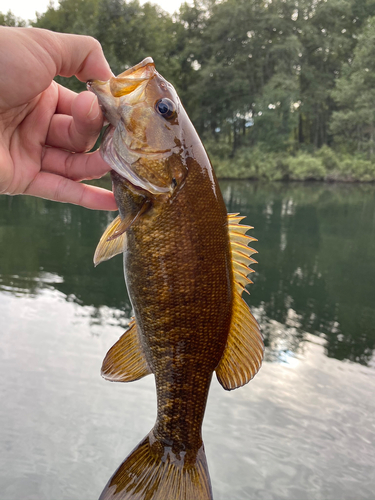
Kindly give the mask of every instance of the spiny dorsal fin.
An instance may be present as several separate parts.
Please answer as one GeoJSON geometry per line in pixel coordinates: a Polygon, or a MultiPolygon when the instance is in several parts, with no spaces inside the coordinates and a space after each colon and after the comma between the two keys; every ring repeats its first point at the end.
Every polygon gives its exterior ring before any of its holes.
{"type": "Polygon", "coordinates": [[[216,369],[217,378],[222,386],[227,390],[232,390],[245,384],[253,378],[260,368],[264,352],[264,346],[258,323],[253,316],[247,304],[242,298],[242,292],[247,291],[245,287],[248,283],[252,283],[247,276],[254,271],[248,267],[251,263],[257,263],[250,255],[258,252],[252,248],[247,246],[249,242],[258,240],[244,234],[253,227],[239,224],[244,217],[238,217],[238,214],[228,214],[228,223],[232,257],[234,288],[232,319],[226,346],[222,357],[216,369]]]}
{"type": "Polygon", "coordinates": [[[132,319],[128,329],[112,347],[106,355],[102,365],[101,373],[104,378],[111,381],[126,382],[134,381],[152,373],[144,354],[137,330],[137,327],[134,319],[132,319]]]}
{"type": "Polygon", "coordinates": [[[116,255],[123,252],[126,244],[126,236],[124,227],[124,223],[120,217],[121,216],[117,216],[110,224],[106,229],[103,234],[97,246],[94,256],[94,263],[95,267],[102,262],[110,259],[116,255]]]}
{"type": "Polygon", "coordinates": [[[241,296],[243,291],[248,293],[245,287],[252,282],[248,277],[248,275],[255,271],[249,267],[253,263],[258,263],[250,256],[258,251],[248,246],[248,243],[252,241],[257,241],[256,239],[245,234],[248,231],[254,227],[241,224],[239,223],[245,218],[237,213],[234,214],[228,214],[228,225],[231,249],[234,280],[235,289],[241,296]]]}

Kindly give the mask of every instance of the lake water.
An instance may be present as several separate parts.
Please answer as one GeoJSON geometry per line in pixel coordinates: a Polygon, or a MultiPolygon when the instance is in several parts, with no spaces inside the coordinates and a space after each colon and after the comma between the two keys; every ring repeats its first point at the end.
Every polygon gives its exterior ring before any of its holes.
{"type": "MultiPolygon", "coordinates": [[[[265,184],[226,181],[221,184],[228,210],[249,216],[244,222],[253,225],[259,253],[249,302],[266,338],[266,359],[258,375],[246,387],[227,393],[213,378],[203,430],[215,500],[374,500],[375,488],[375,185],[265,184]]],[[[124,331],[132,313],[124,282],[120,255],[94,269],[91,258],[102,231],[115,215],[31,198],[0,196],[0,499],[8,500],[95,500],[116,467],[153,426],[156,414],[156,401],[153,376],[128,384],[107,383],[100,376],[102,357],[124,331]]]]}

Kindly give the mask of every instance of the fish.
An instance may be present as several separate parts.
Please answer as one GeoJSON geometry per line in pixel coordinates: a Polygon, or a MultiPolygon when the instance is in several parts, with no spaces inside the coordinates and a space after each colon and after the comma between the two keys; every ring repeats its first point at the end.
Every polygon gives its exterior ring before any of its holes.
{"type": "Polygon", "coordinates": [[[94,265],[123,253],[125,280],[134,313],[127,330],[104,357],[101,376],[110,381],[131,382],[153,373],[155,379],[157,399],[157,416],[155,426],[125,459],[109,480],[99,500],[212,500],[212,489],[201,431],[209,389],[214,371],[223,389],[232,390],[249,382],[261,367],[264,345],[259,326],[242,296],[248,283],[255,250],[248,245],[256,239],[246,234],[251,227],[241,223],[243,217],[238,214],[228,214],[215,174],[206,151],[173,86],[157,72],[152,58],[148,58],[106,82],[92,80],[86,85],[97,97],[108,124],[100,148],[102,156],[111,167],[112,184],[119,214],[104,232],[95,251],[94,265]]]}

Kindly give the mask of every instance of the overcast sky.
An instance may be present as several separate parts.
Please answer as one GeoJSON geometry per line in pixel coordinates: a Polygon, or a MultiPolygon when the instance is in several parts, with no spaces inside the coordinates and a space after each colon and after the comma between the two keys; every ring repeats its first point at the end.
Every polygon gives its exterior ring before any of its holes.
{"type": "MultiPolygon", "coordinates": [[[[0,12],[6,13],[10,10],[17,16],[27,20],[32,20],[36,18],[35,13],[37,12],[42,13],[46,11],[50,0],[0,0],[0,12]]],[[[159,4],[163,9],[171,13],[175,12],[179,7],[183,0],[151,0],[151,3],[159,4]]],[[[145,0],[140,0],[141,5],[147,1],[145,0]]],[[[57,0],[53,3],[57,5],[57,0]]]]}

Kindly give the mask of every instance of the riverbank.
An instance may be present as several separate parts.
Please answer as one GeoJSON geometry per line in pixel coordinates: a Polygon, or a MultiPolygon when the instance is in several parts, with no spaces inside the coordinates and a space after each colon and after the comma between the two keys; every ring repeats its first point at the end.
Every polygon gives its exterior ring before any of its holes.
{"type": "MultiPolygon", "coordinates": [[[[300,152],[294,155],[283,152],[266,152],[257,147],[240,148],[234,158],[229,158],[228,152],[221,144],[204,143],[208,152],[217,177],[230,180],[243,179],[265,181],[317,181],[354,183],[358,182],[365,183],[375,183],[375,161],[374,163],[358,155],[339,154],[330,148],[325,146],[314,153],[300,152]]],[[[100,180],[86,181],[88,183],[111,189],[111,180],[109,174],[100,180]]]]}
{"type": "Polygon", "coordinates": [[[267,152],[258,147],[240,148],[232,159],[222,146],[209,143],[207,148],[218,178],[239,179],[249,179],[269,181],[294,180],[296,181],[315,180],[332,182],[336,181],[345,182],[375,182],[375,163],[360,155],[351,155],[338,153],[326,146],[313,153],[299,152],[294,155],[282,152],[267,152]]]}

